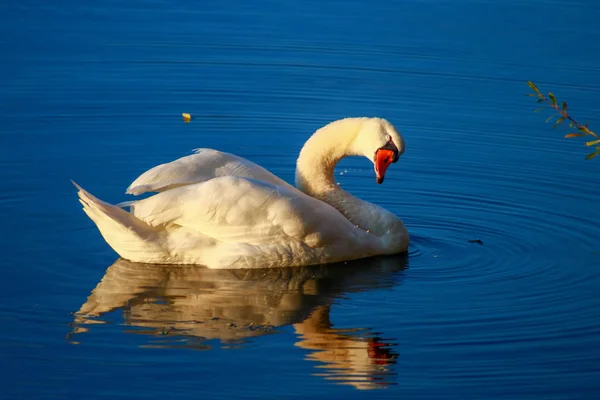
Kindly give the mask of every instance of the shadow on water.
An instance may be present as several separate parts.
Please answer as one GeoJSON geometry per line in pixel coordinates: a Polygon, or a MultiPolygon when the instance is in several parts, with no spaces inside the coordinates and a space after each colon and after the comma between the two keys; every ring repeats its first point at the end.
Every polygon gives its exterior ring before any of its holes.
{"type": "Polygon", "coordinates": [[[214,270],[198,267],[150,265],[134,263],[120,259],[110,266],[87,300],[75,314],[73,329],[67,339],[76,344],[94,325],[108,322],[106,314],[121,309],[127,333],[151,335],[152,339],[145,347],[189,348],[203,350],[212,349],[210,340],[217,340],[226,348],[241,348],[249,338],[278,333],[278,328],[292,325],[298,339],[294,346],[307,350],[306,360],[317,362],[318,375],[326,379],[364,389],[386,387],[396,381],[392,367],[398,355],[393,339],[383,339],[369,328],[335,329],[330,321],[330,305],[347,294],[397,286],[409,261],[407,256],[390,256],[329,265],[282,269],[214,270]]]}

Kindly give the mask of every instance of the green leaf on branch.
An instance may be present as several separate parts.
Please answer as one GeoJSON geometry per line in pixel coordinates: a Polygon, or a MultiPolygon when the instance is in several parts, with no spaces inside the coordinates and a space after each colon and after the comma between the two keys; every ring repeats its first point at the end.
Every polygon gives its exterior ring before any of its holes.
{"type": "Polygon", "coordinates": [[[591,153],[586,156],[585,159],[588,160],[592,158],[593,158],[599,154],[600,154],[600,150],[597,150],[593,153],[591,153]]]}
{"type": "Polygon", "coordinates": [[[565,138],[572,138],[577,137],[586,136],[586,134],[580,133],[570,133],[566,135],[565,134],[565,138]]]}
{"type": "Polygon", "coordinates": [[[563,101],[562,103],[562,107],[563,111],[565,111],[566,113],[567,109],[567,103],[563,101]]]}
{"type": "Polygon", "coordinates": [[[548,96],[551,100],[553,105],[556,106],[557,106],[557,101],[555,95],[549,91],[548,96]]]}
{"type": "Polygon", "coordinates": [[[578,124],[577,128],[579,131],[587,133],[588,131],[588,129],[586,127],[579,125],[578,124]]]}
{"type": "Polygon", "coordinates": [[[600,140],[592,140],[594,141],[589,141],[584,144],[589,147],[589,146],[593,146],[599,144],[600,144],[600,140]]]}
{"type": "Polygon", "coordinates": [[[552,116],[548,117],[546,121],[544,122],[547,123],[555,117],[553,114],[552,116]]]}
{"type": "Polygon", "coordinates": [[[535,91],[536,93],[541,94],[541,93],[534,83],[530,81],[527,81],[527,83],[531,89],[535,91]]]}
{"type": "Polygon", "coordinates": [[[563,117],[560,117],[555,123],[553,127],[553,128],[557,128],[555,127],[557,126],[565,120],[565,119],[564,115],[563,117]]]}

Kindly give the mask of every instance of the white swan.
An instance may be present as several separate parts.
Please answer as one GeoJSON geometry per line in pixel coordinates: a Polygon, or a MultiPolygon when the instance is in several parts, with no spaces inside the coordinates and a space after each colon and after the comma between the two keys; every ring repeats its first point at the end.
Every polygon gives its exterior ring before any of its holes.
{"type": "Polygon", "coordinates": [[[136,262],[170,264],[200,264],[212,268],[255,268],[301,266],[349,260],[379,255],[406,252],[409,241],[408,233],[400,218],[380,207],[357,198],[338,187],[334,179],[334,166],[345,156],[362,155],[373,161],[378,183],[382,183],[387,168],[405,150],[404,140],[389,122],[380,118],[348,118],[333,122],[316,131],[304,146],[297,161],[296,178],[297,189],[252,162],[231,154],[201,148],[195,154],[152,168],[134,181],[126,192],[135,195],[147,192],[160,192],[152,197],[124,204],[131,207],[131,212],[99,200],[76,184],[84,211],[95,223],[108,244],[123,258],[136,262]]]}

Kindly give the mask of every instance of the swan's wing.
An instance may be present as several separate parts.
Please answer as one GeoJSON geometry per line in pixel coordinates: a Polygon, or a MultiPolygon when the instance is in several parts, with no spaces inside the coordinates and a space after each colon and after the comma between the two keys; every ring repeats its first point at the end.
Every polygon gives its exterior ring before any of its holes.
{"type": "Polygon", "coordinates": [[[232,154],[226,153],[211,149],[197,149],[194,154],[180,158],[172,162],[159,165],[147,171],[137,178],[127,189],[126,193],[136,195],[148,192],[161,192],[181,186],[207,181],[216,177],[227,176],[236,176],[256,179],[281,186],[288,186],[287,183],[260,166],[250,161],[232,154]]]}
{"type": "MultiPolygon", "coordinates": [[[[236,255],[232,245],[240,244],[239,253],[245,257],[256,252],[273,254],[277,258],[272,265],[278,265],[308,253],[307,249],[326,249],[330,261],[332,247],[345,247],[335,250],[342,254],[348,254],[348,243],[362,243],[373,247],[369,234],[353,225],[330,205],[306,195],[293,188],[288,188],[252,179],[227,176],[213,179],[205,182],[169,190],[137,202],[131,209],[135,216],[152,226],[172,231],[180,230],[187,232],[186,238],[200,234],[206,244],[209,237],[216,244],[224,243],[228,245],[229,258],[234,260],[236,255]]],[[[182,240],[173,247],[181,246],[182,240]]]]}
{"type": "Polygon", "coordinates": [[[318,220],[317,216],[325,211],[340,217],[345,220],[338,211],[325,203],[307,196],[296,190],[274,185],[267,182],[233,176],[227,176],[212,179],[208,181],[163,192],[135,203],[132,211],[136,217],[155,227],[173,224],[195,229],[202,233],[209,233],[213,238],[234,240],[236,236],[240,237],[248,234],[242,239],[253,241],[259,231],[263,234],[261,241],[268,235],[279,235],[281,230],[291,236],[300,237],[302,233],[293,231],[301,226],[307,227],[318,220]]]}

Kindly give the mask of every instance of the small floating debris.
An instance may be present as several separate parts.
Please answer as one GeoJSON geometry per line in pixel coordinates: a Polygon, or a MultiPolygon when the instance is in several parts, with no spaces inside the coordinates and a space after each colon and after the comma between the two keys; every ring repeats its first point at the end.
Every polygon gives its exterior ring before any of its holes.
{"type": "Polygon", "coordinates": [[[183,119],[186,123],[191,121],[192,117],[191,118],[191,114],[187,113],[183,113],[181,114],[183,119]]]}
{"type": "Polygon", "coordinates": [[[172,328],[165,327],[163,328],[162,329],[159,334],[162,335],[169,335],[172,330],[172,328]]]}
{"type": "Polygon", "coordinates": [[[468,240],[469,243],[476,243],[480,245],[483,245],[483,241],[479,239],[475,239],[471,240],[468,240]]]}

